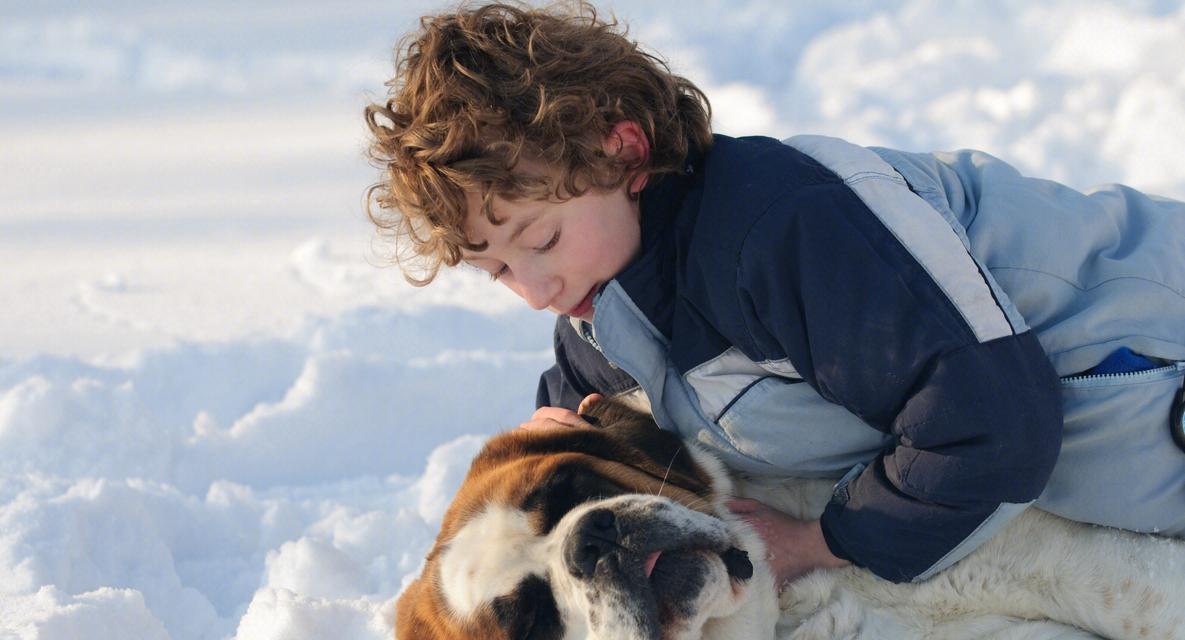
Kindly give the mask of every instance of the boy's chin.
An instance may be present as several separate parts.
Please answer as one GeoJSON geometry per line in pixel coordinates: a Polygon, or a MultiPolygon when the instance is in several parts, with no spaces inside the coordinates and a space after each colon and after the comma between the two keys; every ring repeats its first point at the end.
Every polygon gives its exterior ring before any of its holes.
{"type": "Polygon", "coordinates": [[[575,320],[580,320],[585,322],[591,325],[593,321],[593,313],[584,314],[579,316],[573,315],[566,313],[562,313],[556,312],[556,315],[559,316],[569,318],[575,320]]]}

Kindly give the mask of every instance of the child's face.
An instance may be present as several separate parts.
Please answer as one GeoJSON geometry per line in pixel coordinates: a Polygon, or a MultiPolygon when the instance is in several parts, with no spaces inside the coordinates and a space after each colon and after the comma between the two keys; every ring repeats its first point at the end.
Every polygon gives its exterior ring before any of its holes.
{"type": "Polygon", "coordinates": [[[482,252],[466,251],[462,257],[465,261],[489,273],[536,309],[545,309],[591,321],[593,316],[592,298],[602,285],[610,280],[628,264],[640,248],[639,202],[629,198],[625,185],[612,192],[590,192],[563,202],[530,200],[510,201],[494,198],[493,213],[503,224],[492,225],[481,210],[480,196],[469,193],[467,218],[463,231],[473,244],[490,243],[482,252]]]}

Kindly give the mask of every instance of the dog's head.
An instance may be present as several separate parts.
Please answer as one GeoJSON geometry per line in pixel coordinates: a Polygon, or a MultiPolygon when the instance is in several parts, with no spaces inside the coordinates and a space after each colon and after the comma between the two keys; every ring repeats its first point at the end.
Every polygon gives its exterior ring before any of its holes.
{"type": "Polygon", "coordinates": [[[735,633],[738,624],[746,637],[772,636],[774,612],[772,583],[764,563],[750,563],[764,554],[757,537],[725,511],[722,503],[732,489],[720,463],[658,428],[649,417],[610,402],[597,403],[589,412],[597,427],[539,431],[517,430],[492,438],[475,459],[445,518],[421,575],[402,595],[397,607],[396,636],[401,640],[489,639],[542,640],[609,638],[625,640],[674,640],[735,633]]]}

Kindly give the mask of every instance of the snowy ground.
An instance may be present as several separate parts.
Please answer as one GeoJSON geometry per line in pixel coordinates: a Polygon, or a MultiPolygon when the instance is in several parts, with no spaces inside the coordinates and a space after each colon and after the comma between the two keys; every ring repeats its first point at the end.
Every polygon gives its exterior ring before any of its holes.
{"type": "MultiPolygon", "coordinates": [[[[393,41],[437,2],[295,2],[111,3],[83,12],[67,1],[0,4],[0,563],[0,639],[389,638],[394,598],[419,565],[451,494],[483,438],[530,415],[537,372],[549,363],[549,317],[526,311],[474,273],[453,273],[429,289],[413,290],[375,254],[360,195],[377,174],[363,160],[362,105],[382,93],[393,41]]],[[[717,129],[733,134],[817,132],[916,150],[973,146],[1006,158],[1026,171],[1079,186],[1115,180],[1173,197],[1185,198],[1185,8],[1181,1],[948,3],[919,0],[783,3],[704,1],[687,10],[658,0],[618,5],[633,34],[706,89],[716,109],[717,129]]]]}

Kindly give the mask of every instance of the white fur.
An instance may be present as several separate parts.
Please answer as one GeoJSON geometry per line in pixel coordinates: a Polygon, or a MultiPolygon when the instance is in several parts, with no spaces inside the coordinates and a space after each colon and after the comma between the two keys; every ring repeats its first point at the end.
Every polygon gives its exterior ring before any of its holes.
{"type": "MultiPolygon", "coordinates": [[[[778,604],[775,596],[774,579],[765,560],[767,553],[764,543],[757,534],[726,507],[726,501],[735,494],[733,481],[726,468],[718,459],[691,442],[685,445],[695,461],[710,476],[714,495],[713,511],[727,524],[740,548],[747,553],[754,567],[754,573],[747,586],[744,596],[733,615],[715,618],[705,623],[702,636],[705,640],[740,640],[772,637],[771,632],[777,621],[778,604]]],[[[678,640],[694,640],[692,635],[678,640]]]]}
{"type": "Polygon", "coordinates": [[[444,550],[440,561],[441,590],[447,604],[458,617],[466,618],[497,597],[511,593],[519,583],[530,574],[545,575],[549,555],[548,540],[535,535],[525,513],[520,510],[492,504],[465,524],[444,550]]]}

